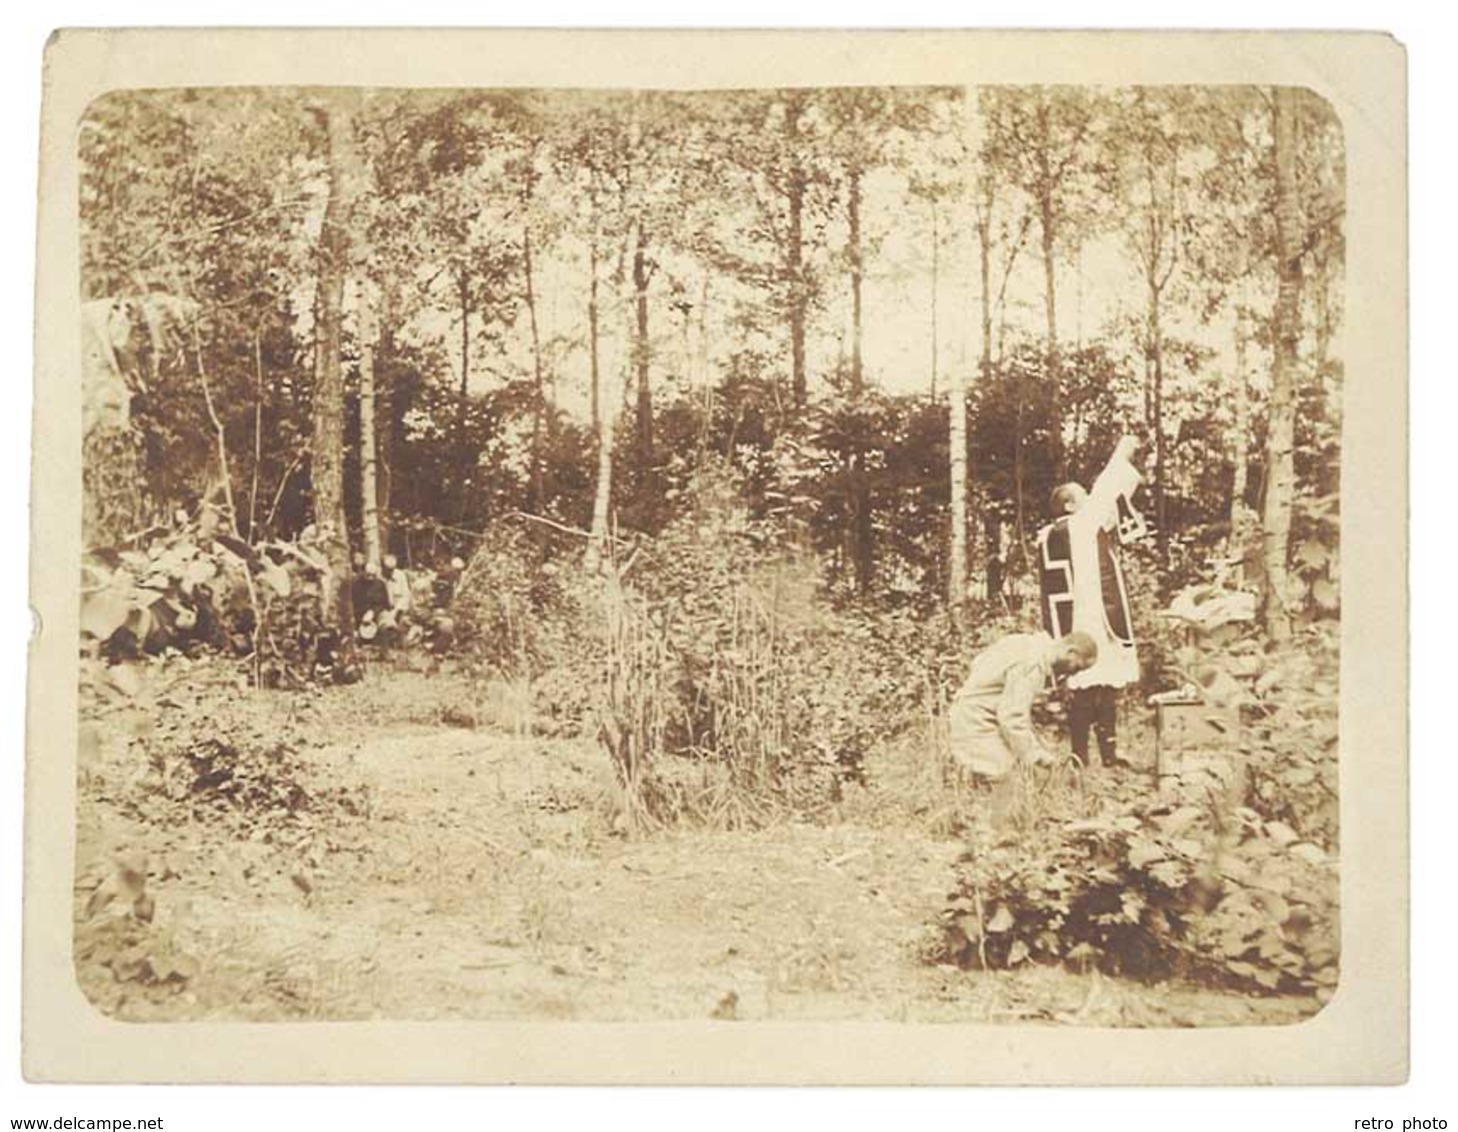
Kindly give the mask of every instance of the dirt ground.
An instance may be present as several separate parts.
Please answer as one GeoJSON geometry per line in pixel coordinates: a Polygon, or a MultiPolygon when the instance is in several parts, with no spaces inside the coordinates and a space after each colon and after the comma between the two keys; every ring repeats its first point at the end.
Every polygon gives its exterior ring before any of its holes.
{"type": "Polygon", "coordinates": [[[950,886],[960,843],[922,822],[903,819],[897,784],[920,770],[889,754],[835,821],[787,821],[756,831],[679,829],[628,837],[607,759],[592,741],[533,736],[511,690],[477,684],[463,674],[373,671],[361,685],[306,696],[241,692],[200,672],[156,693],[96,708],[83,730],[77,851],[77,974],[84,992],[104,1012],[129,1020],[570,1019],[618,1020],[851,1018],[914,1021],[1010,1021],[1129,1026],[1234,1025],[1298,1021],[1312,1012],[1306,1000],[1246,997],[1175,984],[1146,985],[1049,968],[984,974],[929,964],[921,958],[950,886]],[[162,816],[137,802],[155,786],[147,771],[158,712],[203,712],[224,702],[266,724],[286,716],[306,741],[295,748],[308,782],[354,789],[364,805],[316,814],[309,822],[240,826],[171,809],[162,816]],[[146,900],[148,920],[124,912],[135,899],[146,900]]]}

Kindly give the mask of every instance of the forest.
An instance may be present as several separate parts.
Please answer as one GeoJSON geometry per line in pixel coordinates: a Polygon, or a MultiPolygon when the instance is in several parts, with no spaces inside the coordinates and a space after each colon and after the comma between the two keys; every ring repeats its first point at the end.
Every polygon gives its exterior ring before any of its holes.
{"type": "MultiPolygon", "coordinates": [[[[81,824],[77,898],[77,971],[92,1001],[123,1017],[715,1016],[1008,1017],[1101,1024],[1223,1024],[1303,1017],[1329,999],[1337,981],[1336,828],[1344,177],[1341,125],[1321,98],[1294,87],[865,88],[693,92],[244,88],[116,92],[92,104],[80,126],[83,468],[81,824]],[[1119,706],[1134,771],[1096,774],[1071,767],[1020,770],[1015,838],[992,842],[971,822],[946,760],[946,707],[975,653],[1002,634],[1041,627],[1035,543],[1058,484],[1093,480],[1123,435],[1139,440],[1143,537],[1126,551],[1142,679],[1119,706]],[[1160,777],[1153,694],[1188,688],[1239,723],[1189,774],[1160,777]],[[743,896],[731,975],[687,956],[671,994],[636,983],[675,931],[719,922],[695,900],[714,888],[743,896]],[[401,888],[452,970],[397,954],[390,978],[344,979],[382,913],[401,888]],[[594,904],[563,857],[675,876],[653,940],[631,938],[635,888],[594,904]],[[460,951],[471,916],[500,929],[488,958],[460,951]],[[272,929],[240,928],[238,892],[278,910],[272,929]],[[775,881],[815,862],[794,893],[775,881]]],[[[1055,696],[1038,716],[1050,735],[1064,725],[1055,696]]]]}

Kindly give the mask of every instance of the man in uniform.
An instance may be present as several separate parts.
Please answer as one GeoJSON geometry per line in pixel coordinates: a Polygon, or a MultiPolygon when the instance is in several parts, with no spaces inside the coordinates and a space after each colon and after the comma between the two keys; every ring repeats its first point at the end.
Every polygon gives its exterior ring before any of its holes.
{"type": "Polygon", "coordinates": [[[1018,762],[1042,762],[1051,760],[1034,735],[1030,714],[1034,701],[1053,679],[1087,670],[1098,657],[1096,642],[1085,633],[1072,633],[1058,640],[1041,633],[1006,635],[975,658],[967,679],[953,701],[949,713],[951,752],[954,762],[974,779],[990,784],[1002,779],[1018,762]]]}

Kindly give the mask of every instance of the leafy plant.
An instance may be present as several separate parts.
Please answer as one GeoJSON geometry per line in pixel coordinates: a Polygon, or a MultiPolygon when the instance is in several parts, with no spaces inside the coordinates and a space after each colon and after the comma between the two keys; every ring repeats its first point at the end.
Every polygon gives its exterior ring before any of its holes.
{"type": "Polygon", "coordinates": [[[218,822],[239,837],[292,840],[321,833],[338,821],[362,818],[369,812],[369,794],[363,787],[333,783],[313,769],[302,755],[303,745],[286,717],[262,719],[245,712],[211,711],[205,720],[186,710],[161,711],[155,728],[133,742],[145,760],[146,771],[129,798],[131,808],[152,823],[177,824],[195,820],[218,822]]]}
{"type": "Polygon", "coordinates": [[[710,796],[697,803],[677,795],[672,808],[702,811],[727,824],[759,823],[776,812],[816,813],[835,802],[847,784],[863,780],[866,758],[877,745],[923,721],[928,678],[941,683],[951,665],[946,624],[920,620],[908,610],[838,609],[826,599],[814,559],[785,547],[779,520],[753,518],[731,467],[710,464],[689,484],[684,514],[658,537],[640,542],[628,578],[609,587],[602,604],[607,649],[599,710],[599,733],[626,781],[639,790],[674,758],[713,768],[710,796]]]}
{"type": "Polygon", "coordinates": [[[958,885],[941,919],[943,946],[936,958],[966,967],[1009,968],[1031,963],[1066,963],[1149,980],[1178,975],[1264,992],[1303,992],[1327,1000],[1337,982],[1337,880],[1334,861],[1322,849],[1279,822],[1268,822],[1253,810],[1240,809],[1232,826],[1205,806],[1107,805],[1097,816],[1053,823],[1014,843],[986,844],[971,849],[959,869],[958,885]]]}
{"type": "Polygon", "coordinates": [[[91,549],[84,561],[80,620],[83,648],[117,661],[167,651],[219,650],[250,659],[253,682],[264,686],[303,685],[322,674],[340,676],[329,667],[327,641],[337,634],[322,619],[319,584],[326,565],[308,541],[269,540],[252,546],[220,530],[220,513],[206,504],[195,519],[179,511],[172,524],[157,526],[118,546],[91,549]]]}

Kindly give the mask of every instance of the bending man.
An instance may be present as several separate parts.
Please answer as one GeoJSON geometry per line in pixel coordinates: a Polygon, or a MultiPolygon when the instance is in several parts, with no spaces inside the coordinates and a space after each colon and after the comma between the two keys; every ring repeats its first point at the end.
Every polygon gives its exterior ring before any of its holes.
{"type": "Polygon", "coordinates": [[[954,699],[949,712],[951,751],[954,761],[977,780],[997,781],[1020,761],[1035,762],[1048,760],[1032,729],[1031,709],[1035,699],[1055,678],[1081,672],[1095,663],[1099,652],[1093,639],[1085,633],[1072,633],[1058,640],[1040,633],[1010,635],[997,641],[975,659],[965,683],[954,699]]]}

